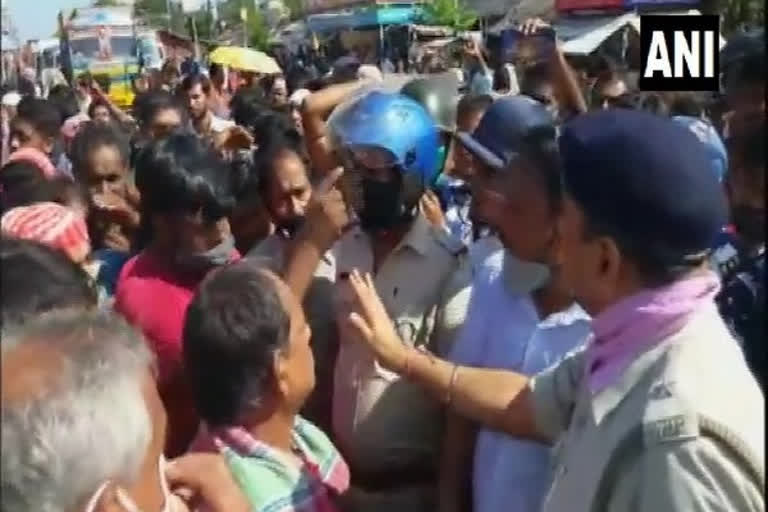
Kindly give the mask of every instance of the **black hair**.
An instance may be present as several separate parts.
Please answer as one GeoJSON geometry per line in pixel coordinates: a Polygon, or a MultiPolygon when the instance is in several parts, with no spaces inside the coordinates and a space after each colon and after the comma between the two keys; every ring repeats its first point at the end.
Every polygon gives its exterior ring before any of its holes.
{"type": "Polygon", "coordinates": [[[705,112],[705,107],[701,97],[694,93],[682,93],[677,95],[673,98],[669,107],[669,114],[673,116],[680,116],[701,117],[705,112]]]}
{"type": "Polygon", "coordinates": [[[197,73],[186,76],[180,84],[180,91],[188,92],[196,86],[200,85],[203,91],[206,95],[210,94],[212,86],[210,81],[208,77],[201,73],[197,73]]]}
{"type": "Polygon", "coordinates": [[[47,99],[55,105],[60,111],[62,119],[65,120],[80,113],[80,107],[74,90],[66,84],[57,84],[50,89],[47,99]]]}
{"type": "Polygon", "coordinates": [[[224,71],[224,67],[220,64],[214,62],[209,65],[209,76],[212,77],[218,73],[224,71]]]}
{"type": "Polygon", "coordinates": [[[63,123],[63,119],[60,110],[52,102],[27,96],[20,101],[17,108],[17,117],[22,120],[28,123],[38,132],[46,136],[53,138],[57,138],[63,123]]]}
{"type": "Polygon", "coordinates": [[[257,407],[274,383],[274,357],[277,352],[286,349],[289,343],[290,318],[279,296],[274,278],[253,262],[244,260],[219,270],[204,280],[187,310],[183,332],[183,353],[185,370],[189,375],[197,408],[202,419],[212,427],[235,425],[246,408],[257,407]]]}
{"type": "Polygon", "coordinates": [[[199,140],[196,135],[182,132],[177,132],[164,138],[150,142],[138,155],[136,168],[135,183],[141,195],[142,218],[149,219],[153,214],[202,212],[205,219],[213,221],[228,215],[234,205],[234,189],[228,167],[212,149],[199,140]]]}
{"type": "Polygon", "coordinates": [[[754,178],[756,182],[765,177],[766,169],[765,170],[766,156],[764,142],[766,131],[765,120],[762,116],[758,116],[753,120],[748,121],[738,134],[728,138],[726,141],[726,146],[731,159],[732,163],[741,167],[746,173],[754,178]],[[762,172],[762,176],[758,175],[762,172]]]}
{"type": "Polygon", "coordinates": [[[744,168],[750,173],[761,173],[764,181],[766,172],[766,153],[764,144],[766,132],[765,127],[765,120],[758,125],[751,127],[744,136],[744,151],[742,155],[744,168]]]}
{"type": "Polygon", "coordinates": [[[230,165],[231,169],[231,177],[232,189],[238,206],[248,203],[260,202],[260,177],[254,165],[255,151],[251,153],[238,152],[234,157],[230,165]]]}
{"type": "Polygon", "coordinates": [[[735,63],[725,70],[723,80],[727,90],[736,87],[755,85],[764,87],[765,77],[765,57],[763,52],[755,55],[750,55],[735,63]]]}
{"type": "Polygon", "coordinates": [[[548,63],[538,63],[524,69],[520,87],[520,93],[533,97],[538,97],[542,88],[549,85],[552,82],[550,69],[548,63]]]}
{"type": "Polygon", "coordinates": [[[628,86],[627,82],[628,78],[624,72],[617,69],[610,65],[608,68],[602,71],[597,75],[596,80],[595,87],[599,87],[600,85],[615,82],[624,82],[628,86]]]}
{"type": "Polygon", "coordinates": [[[255,175],[258,176],[258,187],[264,199],[268,188],[275,176],[276,169],[275,164],[281,156],[288,154],[292,154],[298,157],[307,167],[308,159],[302,148],[301,144],[287,137],[275,137],[270,139],[262,145],[254,152],[253,167],[255,175]]]}
{"type": "Polygon", "coordinates": [[[66,254],[38,242],[2,237],[0,241],[0,273],[3,285],[0,289],[2,300],[2,320],[3,326],[13,323],[20,323],[35,315],[61,308],[91,308],[97,306],[98,298],[96,290],[82,267],[71,260],[66,254]]]}
{"type": "Polygon", "coordinates": [[[508,91],[510,88],[511,82],[509,74],[506,68],[502,65],[497,68],[494,72],[493,79],[493,89],[497,91],[508,91]]]}
{"type": "Polygon", "coordinates": [[[459,119],[472,114],[484,112],[488,109],[493,102],[493,97],[489,95],[479,94],[469,94],[462,96],[457,105],[457,119],[459,119]]]}
{"type": "Polygon", "coordinates": [[[251,91],[233,99],[231,103],[233,120],[238,125],[247,129],[254,138],[254,142],[258,147],[269,143],[270,139],[276,138],[294,141],[297,145],[301,143],[301,136],[296,129],[294,122],[287,113],[274,111],[258,93],[251,91]]]}
{"type": "Polygon", "coordinates": [[[622,108],[626,108],[643,111],[660,116],[665,117],[669,115],[669,108],[665,100],[660,94],[653,92],[636,92],[624,95],[616,101],[615,105],[622,108]]]}
{"type": "Polygon", "coordinates": [[[288,89],[291,93],[303,88],[309,88],[308,85],[310,81],[316,77],[305,68],[298,66],[293,66],[286,75],[286,82],[288,89]]]}
{"type": "Polygon", "coordinates": [[[93,100],[89,106],[87,114],[92,119],[94,118],[96,109],[102,107],[109,109],[109,106],[107,102],[99,98],[93,100]]]}
{"type": "Polygon", "coordinates": [[[233,112],[233,113],[250,105],[254,104],[264,109],[269,108],[269,106],[261,89],[257,87],[242,87],[237,89],[237,90],[231,99],[229,106],[233,112]]]}
{"type": "Polygon", "coordinates": [[[318,77],[310,79],[306,83],[306,88],[312,92],[316,92],[323,89],[326,85],[324,77],[318,77]]]}
{"type": "Polygon", "coordinates": [[[255,119],[268,112],[270,108],[262,91],[257,88],[244,88],[237,91],[230,101],[230,106],[232,114],[232,118],[235,123],[248,129],[249,127],[255,123],[255,119]]]}
{"type": "Polygon", "coordinates": [[[277,77],[282,75],[275,75],[272,74],[268,75],[264,75],[259,81],[259,86],[265,93],[269,94],[272,88],[277,77]]]}
{"type": "Polygon", "coordinates": [[[140,100],[134,106],[135,114],[141,125],[145,127],[151,124],[152,119],[160,112],[166,110],[176,110],[183,120],[186,115],[186,109],[178,100],[175,96],[166,91],[158,90],[154,90],[141,95],[140,100]]]}
{"type": "Polygon", "coordinates": [[[14,207],[27,205],[36,202],[49,200],[48,180],[38,166],[30,162],[22,161],[16,161],[5,164],[0,171],[0,204],[3,213],[14,207]]]}
{"type": "Polygon", "coordinates": [[[116,148],[125,166],[129,165],[130,153],[130,147],[127,139],[120,130],[111,124],[88,122],[77,134],[74,138],[71,145],[70,154],[73,172],[77,179],[83,182],[87,181],[87,176],[90,164],[90,155],[97,149],[106,146],[116,148]]]}
{"type": "Polygon", "coordinates": [[[25,77],[19,77],[17,87],[19,93],[23,98],[28,97],[34,98],[36,93],[35,86],[34,82],[25,77]]]}

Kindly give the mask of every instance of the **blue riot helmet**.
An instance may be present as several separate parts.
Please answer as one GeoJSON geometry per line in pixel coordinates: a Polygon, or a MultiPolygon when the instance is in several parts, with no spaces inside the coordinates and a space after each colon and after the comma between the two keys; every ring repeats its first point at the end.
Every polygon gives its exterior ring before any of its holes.
{"type": "Polygon", "coordinates": [[[342,186],[346,199],[358,216],[363,228],[371,230],[387,230],[412,218],[419,199],[426,188],[433,183],[439,172],[439,138],[437,126],[425,108],[412,99],[398,93],[387,93],[375,90],[349,100],[334,111],[328,121],[331,137],[345,169],[342,186]]]}
{"type": "Polygon", "coordinates": [[[725,176],[728,166],[728,160],[727,151],[724,143],[714,127],[707,121],[699,118],[687,116],[674,116],[672,119],[686,127],[693,132],[702,144],[702,148],[706,153],[711,164],[711,171],[721,183],[725,176]]]}

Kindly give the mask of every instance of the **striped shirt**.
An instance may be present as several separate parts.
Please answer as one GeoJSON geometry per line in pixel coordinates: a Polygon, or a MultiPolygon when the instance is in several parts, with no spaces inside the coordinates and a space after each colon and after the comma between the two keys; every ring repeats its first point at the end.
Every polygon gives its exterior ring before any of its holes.
{"type": "Polygon", "coordinates": [[[337,512],[336,499],[346,491],[349,485],[349,469],[337,450],[325,434],[311,423],[297,416],[292,435],[294,448],[292,456],[255,438],[246,430],[240,427],[231,427],[208,432],[204,431],[194,444],[193,451],[217,451],[224,456],[235,480],[249,501],[254,512],[337,512]]]}

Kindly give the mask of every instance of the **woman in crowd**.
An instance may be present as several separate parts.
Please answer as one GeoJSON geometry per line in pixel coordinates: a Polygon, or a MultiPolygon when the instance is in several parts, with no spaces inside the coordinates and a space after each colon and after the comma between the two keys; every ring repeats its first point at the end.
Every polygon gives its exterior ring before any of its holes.
{"type": "Polygon", "coordinates": [[[109,296],[113,295],[120,270],[135,249],[136,238],[140,222],[138,193],[133,185],[129,167],[129,147],[127,139],[111,124],[91,122],[79,133],[73,142],[72,151],[73,168],[76,178],[87,192],[89,203],[88,226],[94,250],[94,259],[99,262],[98,280],[109,296]]]}

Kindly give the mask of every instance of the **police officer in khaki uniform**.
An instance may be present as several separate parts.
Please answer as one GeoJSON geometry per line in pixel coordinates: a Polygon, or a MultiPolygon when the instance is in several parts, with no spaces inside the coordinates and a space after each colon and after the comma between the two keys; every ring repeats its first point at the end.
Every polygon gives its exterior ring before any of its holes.
{"type": "Polygon", "coordinates": [[[432,356],[403,348],[383,310],[371,279],[354,273],[350,279],[360,310],[350,315],[349,324],[376,354],[379,364],[420,383],[459,413],[495,429],[552,443],[554,479],[543,506],[545,512],[764,511],[764,400],[737,344],[719,316],[713,300],[720,284],[706,265],[711,244],[726,219],[726,206],[715,176],[708,172],[707,157],[697,138],[670,120],[640,112],[616,109],[583,115],[564,125],[559,140],[563,179],[563,208],[557,242],[545,262],[571,284],[574,296],[593,317],[594,337],[585,348],[531,379],[513,372],[459,367],[432,356]]]}
{"type": "MultiPolygon", "coordinates": [[[[457,329],[463,322],[469,295],[470,272],[465,246],[442,229],[434,227],[417,207],[420,198],[439,172],[441,147],[437,127],[423,106],[406,96],[372,91],[338,107],[327,124],[345,171],[338,184],[353,215],[359,222],[332,243],[318,244],[316,254],[333,244],[336,290],[334,305],[338,319],[347,319],[355,300],[346,277],[354,270],[374,274],[389,315],[406,347],[425,349],[442,355],[448,352],[457,329]]],[[[414,512],[434,510],[436,505],[437,461],[443,423],[443,408],[419,387],[378,365],[372,352],[352,339],[356,335],[343,323],[339,327],[340,350],[335,366],[332,414],[334,440],[350,466],[353,487],[346,499],[351,510],[370,511],[408,510],[414,512]]]]}

